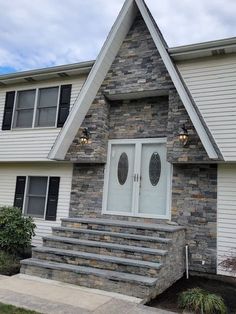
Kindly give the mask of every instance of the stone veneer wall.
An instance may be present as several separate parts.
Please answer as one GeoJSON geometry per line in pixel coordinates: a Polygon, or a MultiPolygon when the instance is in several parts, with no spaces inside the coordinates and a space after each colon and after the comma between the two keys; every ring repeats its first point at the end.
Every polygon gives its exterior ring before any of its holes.
{"type": "Polygon", "coordinates": [[[216,256],[216,167],[208,157],[180,99],[150,35],[141,17],[138,16],[121,47],[119,52],[84,120],[82,127],[88,127],[93,135],[91,144],[83,146],[79,145],[79,139],[80,133],[76,136],[67,154],[66,159],[78,163],[74,167],[71,198],[70,216],[101,216],[102,203],[104,167],[107,157],[107,144],[109,138],[130,138],[167,136],[167,153],[168,161],[174,164],[172,206],[172,219],[187,227],[187,240],[190,245],[190,261],[192,270],[215,272],[216,256]],[[169,105],[164,105],[164,98],[115,102],[110,103],[104,95],[109,95],[123,93],[130,93],[158,89],[166,92],[169,96],[169,105]],[[190,141],[187,147],[182,147],[178,140],[178,132],[184,122],[190,134],[190,141]],[[205,265],[201,265],[201,260],[205,260],[205,265]],[[158,99],[159,105],[155,105],[158,99]],[[168,119],[166,111],[168,107],[168,119]]]}
{"type": "Polygon", "coordinates": [[[212,273],[216,273],[216,237],[217,201],[217,165],[213,164],[188,164],[177,165],[176,163],[173,167],[172,194],[172,220],[183,226],[186,226],[186,238],[190,251],[190,269],[197,271],[204,271],[212,273]],[[204,261],[205,265],[202,265],[202,261],[204,261]]]}
{"type": "Polygon", "coordinates": [[[170,90],[169,95],[169,110],[168,115],[167,138],[167,158],[170,163],[206,163],[216,162],[209,159],[207,154],[199,138],[183,104],[176,90],[170,90]],[[178,136],[179,132],[184,124],[188,131],[189,135],[189,141],[185,147],[183,148],[179,141],[178,136]]]}
{"type": "Polygon", "coordinates": [[[109,115],[109,139],[145,138],[160,137],[166,137],[167,131],[168,105],[168,97],[157,97],[153,98],[134,100],[129,100],[113,102],[111,103],[109,115]]]}

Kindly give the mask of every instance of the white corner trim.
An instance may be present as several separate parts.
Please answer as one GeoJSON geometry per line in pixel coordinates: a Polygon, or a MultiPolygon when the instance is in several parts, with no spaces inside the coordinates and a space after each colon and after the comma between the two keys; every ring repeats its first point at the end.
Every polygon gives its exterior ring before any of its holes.
{"type": "Polygon", "coordinates": [[[84,119],[86,114],[90,107],[100,87],[118,52],[120,47],[130,28],[133,22],[137,12],[137,7],[133,0],[127,0],[121,10],[103,46],[91,71],[75,103],[68,117],[64,126],[59,134],[53,147],[48,156],[50,159],[63,160],[71,143],[76,135],[84,119]]]}
{"type": "Polygon", "coordinates": [[[192,104],[192,102],[179,76],[165,47],[164,46],[162,41],[152,21],[142,0],[135,0],[138,7],[147,26],[157,48],[167,69],[175,87],[180,97],[191,120],[196,130],[207,153],[210,159],[217,159],[218,156],[200,119],[195,109],[192,104]]]}

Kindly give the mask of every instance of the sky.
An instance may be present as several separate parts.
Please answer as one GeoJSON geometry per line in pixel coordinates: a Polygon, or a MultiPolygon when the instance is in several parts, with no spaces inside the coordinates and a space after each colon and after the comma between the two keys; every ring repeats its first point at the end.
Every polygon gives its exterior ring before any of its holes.
{"type": "MultiPolygon", "coordinates": [[[[125,0],[0,0],[0,74],[65,64],[91,60],[96,58],[123,4],[125,0]]],[[[236,36],[236,0],[145,0],[148,6],[170,47],[236,36]]]]}

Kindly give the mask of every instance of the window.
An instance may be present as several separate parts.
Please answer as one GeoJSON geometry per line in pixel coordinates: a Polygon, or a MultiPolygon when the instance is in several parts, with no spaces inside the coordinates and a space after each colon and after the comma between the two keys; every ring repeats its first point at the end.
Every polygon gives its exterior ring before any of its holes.
{"type": "Polygon", "coordinates": [[[2,130],[7,131],[12,129],[29,128],[56,127],[62,128],[70,112],[71,96],[72,84],[67,84],[58,86],[43,88],[36,88],[28,90],[14,91],[6,91],[4,110],[2,124],[2,130]]]}
{"type": "Polygon", "coordinates": [[[57,110],[59,102],[59,87],[52,87],[48,88],[44,88],[29,90],[21,91],[17,92],[17,96],[16,101],[13,128],[21,128],[44,127],[55,127],[57,118],[57,110]]]}
{"type": "Polygon", "coordinates": [[[25,214],[33,217],[44,218],[46,209],[47,190],[48,184],[48,177],[28,177],[27,191],[26,194],[25,210],[25,214]]]}
{"type": "Polygon", "coordinates": [[[14,206],[20,208],[24,214],[32,217],[41,218],[52,221],[56,221],[57,215],[57,210],[59,191],[60,177],[35,176],[17,176],[16,179],[15,195],[14,202],[14,206]]]}
{"type": "Polygon", "coordinates": [[[35,91],[37,90],[29,90],[25,91],[22,91],[18,92],[15,111],[15,116],[14,127],[19,128],[27,128],[32,127],[33,116],[34,112],[35,96],[35,91]]]}
{"type": "Polygon", "coordinates": [[[56,116],[57,112],[58,96],[58,87],[54,87],[52,88],[44,88],[39,90],[37,106],[36,122],[35,125],[39,127],[51,126],[55,126],[56,116]]]}

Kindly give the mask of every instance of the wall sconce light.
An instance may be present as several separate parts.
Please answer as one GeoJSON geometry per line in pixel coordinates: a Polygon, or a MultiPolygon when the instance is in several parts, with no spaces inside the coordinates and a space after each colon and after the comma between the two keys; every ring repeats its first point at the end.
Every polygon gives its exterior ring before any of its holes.
{"type": "Polygon", "coordinates": [[[89,142],[89,138],[90,140],[91,135],[88,129],[86,128],[84,128],[81,133],[80,140],[80,144],[83,145],[88,144],[89,142]]]}
{"type": "Polygon", "coordinates": [[[185,126],[185,124],[183,124],[183,125],[180,132],[179,133],[179,140],[183,147],[184,146],[187,144],[187,143],[189,139],[189,135],[187,130],[185,126]]]}

